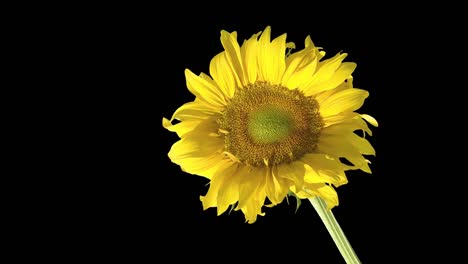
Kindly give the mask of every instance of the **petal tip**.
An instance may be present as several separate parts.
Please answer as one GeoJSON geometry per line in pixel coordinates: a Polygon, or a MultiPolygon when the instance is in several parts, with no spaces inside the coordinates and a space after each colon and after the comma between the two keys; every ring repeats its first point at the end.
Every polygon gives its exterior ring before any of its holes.
{"type": "Polygon", "coordinates": [[[168,119],[167,119],[163,117],[162,122],[163,127],[167,129],[168,127],[172,126],[171,120],[170,122],[168,119]]]}

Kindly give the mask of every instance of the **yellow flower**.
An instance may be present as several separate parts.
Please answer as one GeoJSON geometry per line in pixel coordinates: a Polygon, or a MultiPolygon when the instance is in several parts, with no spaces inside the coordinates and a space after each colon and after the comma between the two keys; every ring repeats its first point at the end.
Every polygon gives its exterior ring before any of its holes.
{"type": "Polygon", "coordinates": [[[168,155],[184,172],[204,176],[210,180],[209,191],[201,199],[204,209],[216,207],[219,216],[230,206],[242,211],[249,223],[255,222],[258,215],[264,215],[261,208],[269,201],[268,206],[279,205],[290,192],[302,199],[319,196],[326,202],[328,209],[338,205],[338,197],[334,188],[347,183],[345,170],[358,169],[371,173],[368,162],[364,155],[375,155],[374,149],[364,136],[371,133],[367,122],[377,127],[377,121],[369,115],[356,113],[369,95],[367,91],[353,88],[351,76],[357,64],[343,61],[348,54],[340,53],[331,58],[322,60],[326,53],[314,45],[309,36],[305,40],[305,48],[292,54],[295,44],[286,42],[286,33],[270,41],[271,28],[267,27],[264,31],[253,35],[240,46],[237,41],[237,33],[221,31],[221,41],[224,51],[218,54],[211,60],[209,71],[211,76],[202,73],[198,76],[185,69],[187,87],[196,97],[194,101],[185,104],[177,109],[170,120],[163,118],[163,126],[170,131],[176,132],[181,139],[173,145],[168,155]],[[355,130],[361,130],[363,137],[356,134],[355,130]],[[181,121],[173,125],[174,120],[181,121]],[[343,163],[343,158],[350,162],[343,163]]]}

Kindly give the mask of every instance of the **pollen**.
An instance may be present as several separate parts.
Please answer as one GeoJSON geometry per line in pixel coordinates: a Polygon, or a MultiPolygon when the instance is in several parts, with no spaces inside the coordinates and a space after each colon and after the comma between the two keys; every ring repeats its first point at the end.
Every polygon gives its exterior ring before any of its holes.
{"type": "Polygon", "coordinates": [[[319,112],[319,106],[315,98],[304,95],[299,89],[289,89],[280,85],[272,85],[266,82],[257,82],[238,90],[224,110],[222,116],[218,121],[220,128],[223,132],[226,152],[233,156],[239,161],[251,166],[269,166],[286,162],[290,162],[300,158],[305,154],[313,152],[317,146],[320,133],[323,127],[323,122],[319,112]]]}

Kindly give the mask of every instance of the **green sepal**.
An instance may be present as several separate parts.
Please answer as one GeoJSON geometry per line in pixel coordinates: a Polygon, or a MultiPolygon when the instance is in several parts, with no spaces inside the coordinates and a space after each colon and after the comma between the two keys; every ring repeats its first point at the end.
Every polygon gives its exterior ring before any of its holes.
{"type": "Polygon", "coordinates": [[[294,193],[290,191],[289,190],[288,195],[287,197],[286,195],[286,199],[289,206],[289,202],[288,197],[289,196],[292,196],[296,198],[296,208],[295,212],[296,214],[301,204],[301,199],[294,193]]]}

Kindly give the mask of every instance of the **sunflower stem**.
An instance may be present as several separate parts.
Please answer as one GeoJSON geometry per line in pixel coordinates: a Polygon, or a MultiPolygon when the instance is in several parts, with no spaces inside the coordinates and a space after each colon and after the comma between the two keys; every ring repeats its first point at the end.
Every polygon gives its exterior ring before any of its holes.
{"type": "Polygon", "coordinates": [[[331,210],[327,209],[327,206],[324,200],[319,197],[315,197],[313,198],[309,198],[309,200],[317,212],[323,222],[336,245],[347,264],[357,264],[361,263],[359,259],[350,244],[336,219],[333,214],[331,210]]]}

